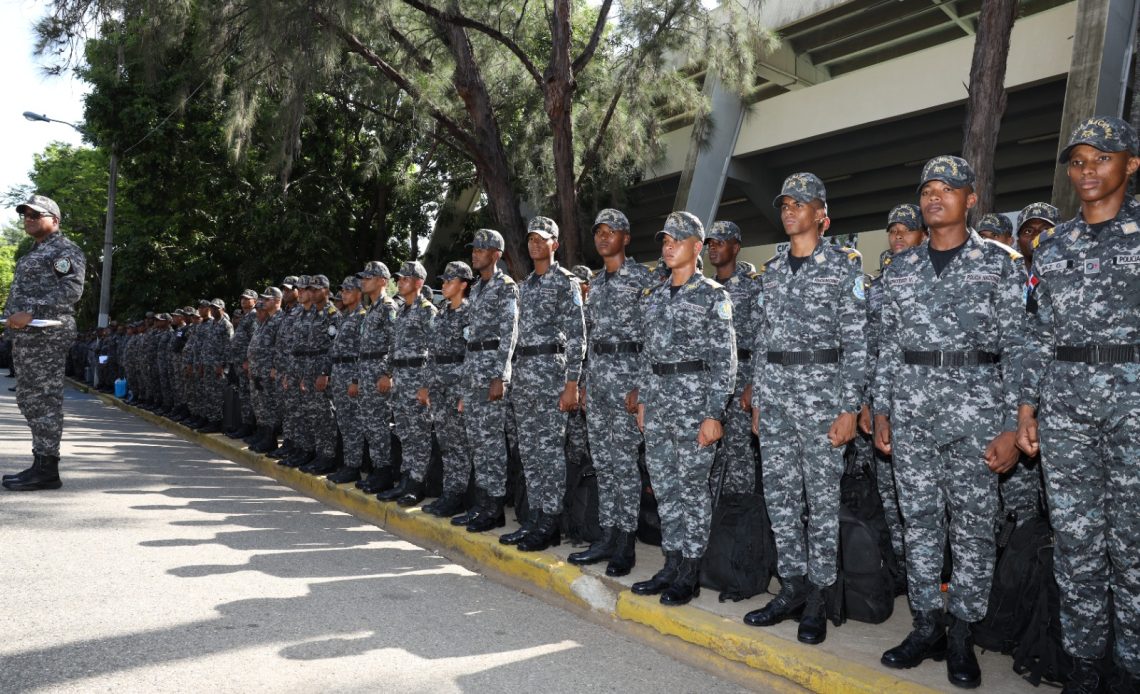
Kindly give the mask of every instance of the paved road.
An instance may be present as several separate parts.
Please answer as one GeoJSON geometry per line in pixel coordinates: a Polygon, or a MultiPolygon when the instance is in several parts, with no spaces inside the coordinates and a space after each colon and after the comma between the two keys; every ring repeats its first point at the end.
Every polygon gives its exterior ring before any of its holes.
{"type": "MultiPolygon", "coordinates": [[[[520,692],[729,692],[741,689],[604,628],[498,584],[346,514],[332,510],[88,396],[69,390],[62,462],[63,490],[31,493],[0,492],[0,691],[113,692],[520,692]]],[[[6,473],[23,468],[30,459],[30,436],[4,378],[0,378],[0,466],[6,473]]]]}

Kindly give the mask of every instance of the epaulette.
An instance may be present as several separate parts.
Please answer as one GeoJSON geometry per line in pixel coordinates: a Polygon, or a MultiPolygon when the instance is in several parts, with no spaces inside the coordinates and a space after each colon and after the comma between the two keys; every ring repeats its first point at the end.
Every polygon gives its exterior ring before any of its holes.
{"type": "Polygon", "coordinates": [[[423,308],[427,308],[432,306],[433,305],[430,301],[425,298],[421,298],[420,303],[420,307],[423,308]]]}
{"type": "Polygon", "coordinates": [[[854,248],[843,246],[831,246],[832,249],[847,256],[848,260],[854,261],[855,260],[861,260],[862,256],[860,252],[854,248]]]}
{"type": "Polygon", "coordinates": [[[763,265],[761,268],[754,272],[752,272],[747,275],[749,279],[755,280],[760,278],[763,272],[763,265]]]}
{"type": "Polygon", "coordinates": [[[1013,261],[1021,260],[1022,256],[1018,251],[1007,245],[998,241],[991,239],[983,238],[983,241],[987,243],[998,247],[1007,253],[1013,261]]]}
{"type": "Polygon", "coordinates": [[[654,287],[647,287],[642,290],[642,293],[643,297],[648,295],[652,293],[654,287]]]}
{"type": "Polygon", "coordinates": [[[581,279],[571,271],[564,267],[559,265],[557,269],[561,272],[562,275],[575,281],[580,283],[581,279]]]}
{"type": "Polygon", "coordinates": [[[717,289],[723,289],[724,285],[711,278],[706,277],[702,275],[702,280],[710,286],[717,289]]]}
{"type": "Polygon", "coordinates": [[[888,257],[884,258],[882,264],[884,268],[890,265],[892,261],[892,257],[888,256],[888,257]]]}
{"type": "Polygon", "coordinates": [[[1031,245],[1035,250],[1043,240],[1047,240],[1055,236],[1056,227],[1051,227],[1051,228],[1044,230],[1035,237],[1031,245]]]}
{"type": "Polygon", "coordinates": [[[515,284],[515,280],[509,275],[504,273],[500,276],[505,284],[510,285],[515,284]]]}

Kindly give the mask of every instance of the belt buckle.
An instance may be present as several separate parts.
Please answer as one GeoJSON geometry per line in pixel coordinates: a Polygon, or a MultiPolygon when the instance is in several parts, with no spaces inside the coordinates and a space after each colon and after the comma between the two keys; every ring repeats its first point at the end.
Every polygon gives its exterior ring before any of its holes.
{"type": "Polygon", "coordinates": [[[933,365],[940,368],[944,366],[945,360],[945,352],[941,351],[934,352],[935,357],[933,365]]]}
{"type": "Polygon", "coordinates": [[[1099,365],[1101,362],[1101,352],[1100,345],[1092,345],[1087,348],[1087,354],[1086,363],[1090,365],[1099,365]]]}

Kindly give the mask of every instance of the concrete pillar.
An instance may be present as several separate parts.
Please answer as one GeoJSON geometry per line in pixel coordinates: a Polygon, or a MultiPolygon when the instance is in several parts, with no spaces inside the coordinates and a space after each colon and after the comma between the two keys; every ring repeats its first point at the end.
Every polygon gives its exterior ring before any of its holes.
{"type": "Polygon", "coordinates": [[[716,75],[711,73],[706,78],[704,89],[710,98],[711,116],[707,122],[698,124],[693,129],[685,166],[681,174],[673,210],[685,210],[697,216],[707,228],[715,219],[722,195],[729,166],[746,109],[739,97],[725,89],[716,75]]]}

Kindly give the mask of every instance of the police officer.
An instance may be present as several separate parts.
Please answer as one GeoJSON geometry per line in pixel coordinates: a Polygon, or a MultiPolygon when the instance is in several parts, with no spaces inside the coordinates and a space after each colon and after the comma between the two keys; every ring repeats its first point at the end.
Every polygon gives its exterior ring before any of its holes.
{"type": "Polygon", "coordinates": [[[625,254],[631,238],[630,224],[624,213],[615,209],[603,209],[596,215],[593,230],[595,248],[605,263],[587,295],[585,310],[589,348],[585,367],[583,408],[586,414],[590,439],[595,443],[592,455],[598,482],[599,522],[604,535],[584,551],[569,554],[568,561],[573,564],[586,565],[608,560],[606,574],[612,576],[626,576],[635,564],[635,541],[640,504],[641,480],[638,465],[638,449],[644,439],[636,423],[637,390],[643,344],[641,299],[643,291],[659,283],[648,268],[625,254]]]}
{"type": "Polygon", "coordinates": [[[500,543],[517,545],[521,551],[538,551],[560,544],[560,519],[566,488],[566,460],[564,447],[567,434],[568,413],[578,408],[578,383],[585,354],[585,327],[582,308],[582,295],[575,275],[553,259],[558,246],[558,225],[548,217],[536,216],[528,223],[527,246],[534,269],[520,285],[518,341],[514,352],[515,366],[510,396],[515,412],[519,449],[531,512],[518,531],[502,535],[500,543]]]}
{"type": "Polygon", "coordinates": [[[459,390],[466,350],[466,341],[464,337],[468,318],[468,294],[475,277],[470,266],[461,261],[454,261],[447,264],[439,279],[445,303],[432,322],[429,340],[430,359],[425,383],[417,393],[417,398],[429,409],[443,464],[443,492],[441,498],[423,506],[424,512],[441,517],[458,515],[464,508],[463,496],[467,489],[472,470],[472,456],[467,440],[464,424],[464,413],[458,412],[459,390]]]}
{"type": "Polygon", "coordinates": [[[281,423],[276,380],[272,374],[275,356],[276,341],[283,317],[280,308],[283,292],[279,287],[269,286],[259,296],[260,309],[257,314],[257,323],[247,351],[246,361],[251,384],[251,393],[258,429],[255,439],[249,442],[251,451],[268,454],[277,447],[277,434],[281,423]]]}
{"type": "MultiPolygon", "coordinates": [[[[588,440],[588,427],[584,407],[584,381],[579,381],[579,406],[568,415],[567,432],[565,451],[566,458],[568,465],[580,466],[591,459],[588,440]]],[[[593,278],[593,271],[585,265],[576,265],[571,270],[578,280],[584,302],[588,301],[589,286],[593,278]]]]}
{"type": "Polygon", "coordinates": [[[296,323],[304,309],[300,302],[300,276],[291,275],[284,278],[280,285],[282,291],[281,310],[282,315],[275,341],[273,363],[270,373],[275,382],[278,410],[278,419],[281,423],[282,444],[267,455],[272,458],[279,459],[282,464],[298,452],[299,447],[294,441],[294,434],[296,430],[297,388],[288,388],[288,374],[293,370],[293,360],[292,353],[296,323]]]}
{"type": "Polygon", "coordinates": [[[790,244],[764,265],[760,294],[756,302],[758,321],[753,368],[753,421],[762,447],[764,493],[777,547],[779,573],[783,581],[780,593],[764,607],[746,614],[745,623],[765,627],[802,611],[797,637],[802,643],[820,644],[827,636],[824,593],[837,579],[839,485],[844,469],[844,446],[854,438],[866,380],[866,319],[865,288],[859,253],[827,242],[821,236],[829,225],[825,186],[817,176],[808,172],[790,175],[774,200],[790,244]],[[807,511],[807,527],[801,519],[807,511]]]}
{"type": "Polygon", "coordinates": [[[218,297],[207,303],[212,320],[209,330],[200,345],[199,360],[201,366],[200,375],[200,385],[204,404],[206,423],[197,429],[200,433],[221,433],[225,392],[224,386],[228,359],[228,348],[234,329],[225,310],[225,302],[218,297]]]}
{"type": "Polygon", "coordinates": [[[643,291],[642,331],[644,343],[639,379],[638,425],[645,434],[646,462],[659,505],[665,566],[648,580],[633,584],[632,591],[642,595],[660,594],[661,604],[684,605],[699,594],[700,562],[708,542],[711,523],[711,497],[708,484],[717,442],[724,436],[721,421],[735,384],[737,361],[731,299],[723,287],[700,274],[696,267],[705,236],[701,221],[688,212],[672,212],[656,237],[662,244],[664,261],[672,271],[670,280],[643,291]]]}
{"type": "Polygon", "coordinates": [[[389,372],[380,378],[380,391],[390,394],[396,434],[400,440],[402,453],[402,476],[400,482],[392,489],[379,493],[377,498],[382,501],[395,501],[401,506],[410,506],[420,502],[424,497],[424,480],[431,455],[431,419],[427,406],[418,399],[417,392],[427,381],[430,329],[437,311],[433,304],[421,294],[426,277],[426,268],[416,260],[404,263],[396,274],[398,292],[403,300],[393,329],[391,357],[388,361],[389,372]]]}
{"type": "Polygon", "coordinates": [[[331,398],[342,443],[343,456],[340,468],[328,476],[329,481],[338,484],[355,482],[361,479],[360,470],[362,464],[364,448],[364,425],[360,405],[358,362],[360,349],[361,327],[367,314],[361,302],[362,294],[359,276],[352,275],[343,280],[340,287],[343,310],[340,311],[336,334],[330,350],[331,370],[325,389],[331,398]]]}
{"type": "Polygon", "coordinates": [[[294,353],[298,363],[298,386],[300,390],[304,425],[310,433],[315,459],[299,468],[304,472],[316,475],[327,475],[337,469],[336,455],[337,437],[336,421],[327,387],[332,364],[330,354],[332,343],[337,334],[338,312],[329,299],[330,281],[324,274],[311,275],[308,285],[311,307],[301,318],[298,324],[294,353]]]}
{"type": "Polygon", "coordinates": [[[297,353],[306,350],[303,346],[305,323],[312,308],[312,293],[310,286],[312,278],[308,275],[298,275],[296,284],[297,300],[293,310],[287,315],[279,333],[278,343],[287,351],[278,366],[280,390],[284,395],[284,435],[290,451],[287,456],[282,457],[280,464],[286,467],[300,468],[314,461],[316,456],[312,432],[305,417],[306,394],[300,387],[304,358],[297,353]]]}
{"type": "Polygon", "coordinates": [[[255,426],[248,366],[246,360],[249,347],[257,320],[254,310],[255,303],[258,299],[258,293],[251,289],[244,289],[239,298],[241,315],[233,329],[233,335],[228,348],[230,382],[235,384],[239,394],[241,414],[241,425],[236,430],[225,433],[229,438],[242,439],[249,436],[254,432],[255,426]]]}
{"type": "Polygon", "coordinates": [[[977,233],[983,238],[998,242],[1006,246],[1013,246],[1013,225],[1006,215],[995,213],[988,213],[979,220],[976,229],[977,233]]]}
{"type": "Polygon", "coordinates": [[[1032,275],[1036,279],[1037,311],[1029,317],[1030,332],[1025,359],[1025,382],[1019,410],[1019,445],[1029,454],[1041,453],[1054,537],[1054,570],[1060,590],[1062,638],[1065,651],[1074,658],[1074,669],[1065,692],[1094,692],[1101,684],[1096,661],[1103,657],[1115,625],[1115,681],[1109,683],[1110,692],[1140,692],[1140,485],[1140,313],[1140,204],[1128,192],[1129,181],[1140,167],[1137,134],[1127,122],[1115,117],[1094,117],[1077,125],[1060,157],[1081,203],[1079,216],[1043,232],[1036,238],[1032,275]]]}
{"type": "Polygon", "coordinates": [[[356,484],[362,491],[373,494],[387,490],[392,486],[394,477],[391,465],[391,407],[389,393],[380,391],[381,377],[390,372],[389,361],[397,309],[386,291],[391,275],[387,266],[379,261],[369,261],[360,274],[362,290],[369,298],[370,304],[363,322],[358,357],[358,387],[365,437],[373,467],[367,478],[356,484]]]}
{"type": "Polygon", "coordinates": [[[503,510],[506,488],[505,394],[512,377],[512,359],[518,332],[519,290],[515,281],[497,266],[506,246],[502,234],[492,229],[478,229],[469,245],[472,250],[472,270],[480,276],[471,291],[467,332],[467,352],[465,357],[459,406],[463,413],[468,442],[473,452],[477,501],[473,509],[450,520],[453,524],[466,526],[468,532],[482,532],[506,524],[503,510]]]}
{"type": "Polygon", "coordinates": [[[759,275],[737,260],[742,240],[740,227],[732,221],[714,221],[709,230],[707,245],[709,261],[715,268],[715,281],[724,286],[733,302],[733,320],[737,343],[738,370],[733,398],[726,411],[724,438],[717,450],[713,476],[713,481],[719,481],[720,474],[724,476],[723,493],[748,494],[755,492],[757,460],[751,425],[752,364],[755,324],[753,311],[759,291],[759,275]]]}
{"type": "Polygon", "coordinates": [[[3,477],[3,487],[15,491],[54,489],[62,487],[58,472],[59,447],[63,423],[63,379],[67,351],[76,337],[74,307],[83,293],[86,261],[82,250],[59,232],[61,217],[58,205],[49,198],[36,194],[15,208],[22,219],[25,231],[34,241],[33,247],[17,262],[2,315],[6,321],[5,335],[12,340],[13,365],[16,372],[16,398],[19,409],[28,422],[32,435],[33,461],[31,467],[17,474],[3,477]],[[32,327],[32,320],[58,321],[59,325],[32,327]]]}
{"type": "Polygon", "coordinates": [[[1034,202],[1022,209],[1018,215],[1016,241],[1017,247],[1023,258],[1027,272],[1031,269],[1035,248],[1033,242],[1041,232],[1054,227],[1061,221],[1059,210],[1051,204],[1043,202],[1034,202]]]}
{"type": "Polygon", "coordinates": [[[948,680],[958,687],[977,687],[982,679],[973,647],[970,625],[985,616],[994,566],[997,475],[1016,464],[1016,409],[1025,330],[1020,257],[1006,246],[983,239],[966,225],[967,212],[976,202],[973,171],[965,159],[939,155],[925,165],[919,185],[919,204],[930,235],[929,242],[896,255],[884,272],[883,324],[874,388],[875,445],[893,456],[905,531],[909,599],[914,615],[914,629],[900,645],[885,652],[880,661],[889,668],[911,668],[926,658],[946,656],[948,680]],[[943,598],[939,590],[949,516],[954,564],[949,592],[948,631],[943,625],[943,598]]]}

